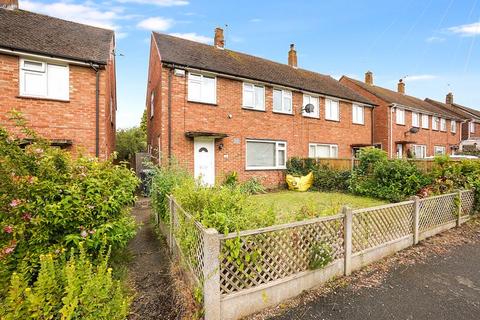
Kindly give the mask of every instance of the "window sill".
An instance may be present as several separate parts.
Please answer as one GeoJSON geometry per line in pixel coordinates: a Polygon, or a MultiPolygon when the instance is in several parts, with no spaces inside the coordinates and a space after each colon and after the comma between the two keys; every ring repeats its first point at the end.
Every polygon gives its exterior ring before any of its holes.
{"type": "Polygon", "coordinates": [[[70,100],[57,99],[53,98],[43,97],[32,96],[22,95],[17,95],[16,98],[23,99],[43,100],[46,101],[52,101],[66,103],[70,103],[70,100]]]}
{"type": "Polygon", "coordinates": [[[248,167],[244,170],[249,171],[281,171],[286,170],[286,167],[271,168],[267,167],[248,167]]]}
{"type": "Polygon", "coordinates": [[[338,119],[331,119],[325,118],[326,121],[335,122],[340,122],[340,120],[338,119]]]}
{"type": "Polygon", "coordinates": [[[214,106],[218,106],[218,104],[217,103],[205,102],[199,101],[187,100],[187,102],[192,103],[204,105],[214,106]]]}
{"type": "Polygon", "coordinates": [[[266,110],[264,109],[258,109],[246,107],[242,107],[243,110],[253,111],[260,112],[266,112],[266,110]]]}
{"type": "Polygon", "coordinates": [[[303,117],[309,119],[315,119],[319,120],[320,118],[320,116],[312,116],[304,115],[302,114],[303,117]]]}
{"type": "Polygon", "coordinates": [[[400,123],[396,123],[396,125],[402,126],[406,126],[406,124],[402,123],[404,124],[400,123]]]}
{"type": "Polygon", "coordinates": [[[272,113],[277,114],[292,116],[294,116],[294,114],[292,113],[283,112],[279,111],[272,111],[272,113]]]}
{"type": "Polygon", "coordinates": [[[358,123],[352,122],[353,125],[365,126],[365,123],[358,123]]]}

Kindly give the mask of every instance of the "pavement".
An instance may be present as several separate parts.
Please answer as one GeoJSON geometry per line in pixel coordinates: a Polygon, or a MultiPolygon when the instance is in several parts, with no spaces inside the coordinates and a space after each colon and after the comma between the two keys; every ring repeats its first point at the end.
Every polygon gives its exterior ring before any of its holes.
{"type": "Polygon", "coordinates": [[[391,269],[380,285],[352,290],[349,285],[320,296],[311,301],[299,305],[272,319],[306,320],[311,319],[395,319],[470,320],[480,320],[480,242],[476,241],[462,244],[445,253],[428,256],[424,262],[407,265],[398,265],[391,269]]]}

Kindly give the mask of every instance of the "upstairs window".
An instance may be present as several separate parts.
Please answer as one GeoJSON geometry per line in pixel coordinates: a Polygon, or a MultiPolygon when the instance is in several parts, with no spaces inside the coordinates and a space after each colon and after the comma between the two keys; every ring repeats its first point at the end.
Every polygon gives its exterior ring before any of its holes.
{"type": "Polygon", "coordinates": [[[440,130],[443,131],[447,131],[447,128],[446,119],[442,118],[440,120],[440,130]]]}
{"type": "Polygon", "coordinates": [[[326,100],[326,105],[325,118],[328,120],[339,121],[339,102],[335,100],[327,99],[326,100]]]}
{"type": "Polygon", "coordinates": [[[203,103],[216,104],[216,77],[193,73],[189,73],[188,78],[188,100],[194,102],[199,102],[203,103]]]}
{"type": "Polygon", "coordinates": [[[150,100],[150,117],[152,118],[154,116],[155,112],[155,93],[152,89],[150,100]]]}
{"type": "Polygon", "coordinates": [[[396,108],[396,123],[400,125],[405,125],[405,111],[404,109],[396,108]]]}
{"type": "Polygon", "coordinates": [[[314,109],[312,113],[308,113],[304,111],[302,111],[303,116],[307,117],[318,118],[319,118],[319,99],[320,98],[305,94],[303,96],[303,107],[304,109],[306,105],[311,104],[314,106],[314,109]]]}
{"type": "Polygon", "coordinates": [[[471,133],[475,133],[475,124],[474,122],[470,122],[469,125],[470,134],[471,133]]]}
{"type": "Polygon", "coordinates": [[[438,130],[439,128],[439,118],[435,116],[433,116],[432,119],[432,129],[434,130],[438,130]]]}
{"type": "Polygon", "coordinates": [[[265,111],[265,90],[264,86],[256,85],[249,83],[243,83],[243,107],[249,109],[260,110],[265,111]]]}
{"type": "Polygon", "coordinates": [[[20,96],[43,98],[61,100],[69,100],[69,65],[52,64],[46,62],[20,59],[20,96]]]}
{"type": "Polygon", "coordinates": [[[337,158],[338,156],[338,145],[328,144],[309,144],[309,157],[312,158],[337,158]]]}
{"type": "Polygon", "coordinates": [[[420,127],[420,114],[416,112],[412,112],[412,126],[415,127],[420,127]]]}
{"type": "Polygon", "coordinates": [[[273,111],[275,112],[288,114],[292,114],[292,92],[287,90],[274,89],[273,92],[273,111]]]}
{"type": "Polygon", "coordinates": [[[365,107],[354,104],[353,103],[352,116],[352,122],[355,124],[364,124],[364,108],[365,107]]]}
{"type": "Polygon", "coordinates": [[[428,115],[422,114],[422,128],[427,129],[429,129],[429,117],[428,115]]]}
{"type": "Polygon", "coordinates": [[[456,121],[452,120],[451,121],[451,131],[452,133],[456,133],[457,129],[457,125],[456,121]]]}

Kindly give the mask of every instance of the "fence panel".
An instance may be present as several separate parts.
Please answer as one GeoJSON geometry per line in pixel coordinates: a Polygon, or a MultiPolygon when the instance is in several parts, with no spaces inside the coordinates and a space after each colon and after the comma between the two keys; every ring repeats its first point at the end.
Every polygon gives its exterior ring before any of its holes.
{"type": "Polygon", "coordinates": [[[434,228],[457,220],[458,209],[459,201],[457,192],[451,194],[443,195],[426,198],[420,200],[420,219],[419,228],[420,232],[426,231],[434,228]]]}
{"type": "Polygon", "coordinates": [[[475,195],[474,191],[468,190],[466,191],[462,191],[461,194],[462,215],[463,216],[472,215],[474,212],[475,199],[475,195]]]}
{"type": "Polygon", "coordinates": [[[234,236],[222,239],[221,244],[220,285],[222,294],[228,294],[277,280],[309,269],[312,259],[323,258],[315,256],[315,252],[322,254],[330,263],[344,256],[343,233],[343,216],[336,217],[319,219],[315,222],[281,226],[277,228],[262,232],[234,236]],[[230,259],[231,244],[237,242],[240,249],[240,255],[238,260],[230,259]]]}
{"type": "Polygon", "coordinates": [[[203,280],[203,276],[204,260],[203,262],[204,252],[203,247],[204,241],[203,237],[205,228],[189,214],[183,210],[173,198],[170,198],[172,226],[171,224],[173,235],[171,241],[174,243],[173,248],[183,259],[186,262],[197,282],[201,283],[203,280]]]}
{"type": "Polygon", "coordinates": [[[401,203],[357,210],[353,212],[352,239],[352,251],[354,254],[383,244],[395,240],[400,239],[408,235],[413,233],[413,225],[414,201],[408,201],[401,203]]]}

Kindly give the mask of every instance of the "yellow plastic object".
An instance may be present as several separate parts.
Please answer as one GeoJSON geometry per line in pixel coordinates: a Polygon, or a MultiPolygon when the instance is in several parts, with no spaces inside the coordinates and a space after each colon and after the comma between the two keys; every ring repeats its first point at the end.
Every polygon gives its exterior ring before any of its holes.
{"type": "Polygon", "coordinates": [[[313,183],[313,173],[311,172],[305,176],[299,177],[295,177],[291,175],[286,175],[286,180],[289,190],[293,190],[303,192],[307,191],[312,185],[313,183]]]}

